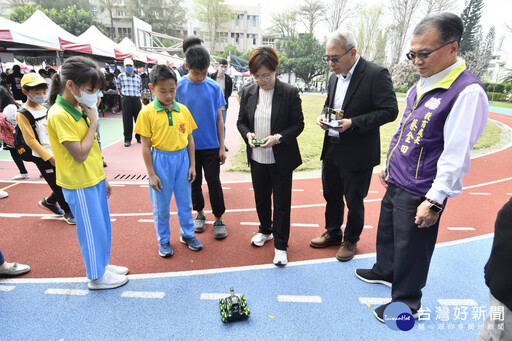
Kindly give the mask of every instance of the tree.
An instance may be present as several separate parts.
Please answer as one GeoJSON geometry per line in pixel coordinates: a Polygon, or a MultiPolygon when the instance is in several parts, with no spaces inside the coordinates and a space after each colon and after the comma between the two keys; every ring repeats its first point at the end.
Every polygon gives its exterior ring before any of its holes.
{"type": "Polygon", "coordinates": [[[384,18],[383,8],[380,6],[371,6],[373,7],[361,8],[361,9],[357,18],[354,22],[352,30],[356,39],[359,53],[361,55],[366,59],[381,65],[384,64],[386,55],[386,46],[385,29],[383,24],[384,18]]]}
{"type": "Polygon", "coordinates": [[[33,2],[37,5],[41,5],[42,8],[47,9],[51,9],[62,10],[70,6],[75,5],[78,7],[76,8],[82,9],[86,11],[90,11],[90,4],[88,0],[36,0],[33,2]]]}
{"type": "Polygon", "coordinates": [[[298,12],[295,8],[291,10],[283,11],[283,12],[272,15],[272,22],[276,31],[278,31],[283,38],[295,36],[296,32],[296,26],[298,19],[298,12]]]}
{"type": "Polygon", "coordinates": [[[466,6],[461,15],[464,31],[461,39],[460,48],[460,52],[463,53],[477,50],[479,41],[477,39],[477,34],[480,29],[481,31],[480,23],[481,13],[484,5],[482,0],[466,0],[466,6]]]}
{"type": "Polygon", "coordinates": [[[355,9],[349,9],[349,0],[331,0],[330,4],[328,5],[329,11],[328,10],[325,19],[328,25],[329,32],[333,32],[339,29],[345,20],[346,20],[354,15],[355,9]]]}
{"type": "Polygon", "coordinates": [[[411,22],[412,18],[417,11],[422,0],[390,0],[389,9],[392,15],[393,24],[391,26],[390,31],[391,55],[391,60],[392,64],[397,64],[400,60],[403,54],[406,39],[408,35],[408,31],[411,26],[411,22]]]}
{"type": "MultiPolygon", "coordinates": [[[[127,0],[127,11],[130,16],[135,16],[151,25],[153,31],[170,35],[185,22],[185,11],[181,1],[175,0],[127,0]]],[[[107,1],[116,3],[116,0],[105,0],[107,1]]]]}
{"type": "Polygon", "coordinates": [[[425,0],[424,2],[425,16],[431,13],[437,12],[441,12],[453,10],[456,6],[456,1],[454,0],[425,0]]]}
{"type": "Polygon", "coordinates": [[[195,15],[197,19],[207,25],[210,43],[210,51],[215,52],[217,33],[220,29],[227,28],[228,22],[235,16],[234,10],[223,0],[194,0],[195,6],[195,15]]]}
{"type": "Polygon", "coordinates": [[[44,9],[39,5],[35,6],[29,5],[16,7],[9,16],[10,20],[21,23],[27,19],[37,10],[41,10],[54,22],[69,33],[77,36],[83,33],[92,25],[97,25],[101,30],[101,25],[96,22],[91,12],[79,9],[74,5],[68,7],[62,10],[52,9],[44,9]]]}
{"type": "Polygon", "coordinates": [[[298,10],[299,12],[299,19],[303,24],[309,34],[313,34],[315,28],[317,24],[323,20],[325,10],[325,6],[318,0],[304,0],[304,4],[300,6],[298,10]]]}
{"type": "Polygon", "coordinates": [[[304,81],[308,86],[312,79],[324,73],[327,67],[327,66],[321,59],[325,51],[325,46],[316,39],[313,34],[303,34],[303,37],[294,36],[286,38],[282,41],[277,42],[276,47],[280,54],[280,69],[283,71],[295,72],[298,77],[304,80],[304,81]]]}
{"type": "Polygon", "coordinates": [[[99,0],[99,4],[100,10],[103,12],[107,10],[110,21],[110,26],[109,35],[111,39],[115,39],[114,28],[114,21],[113,19],[114,13],[116,6],[117,0],[99,0]]]}
{"type": "Polygon", "coordinates": [[[403,86],[403,89],[406,91],[414,84],[418,81],[420,77],[414,64],[408,60],[405,60],[395,65],[392,71],[392,81],[395,86],[403,86]]]}

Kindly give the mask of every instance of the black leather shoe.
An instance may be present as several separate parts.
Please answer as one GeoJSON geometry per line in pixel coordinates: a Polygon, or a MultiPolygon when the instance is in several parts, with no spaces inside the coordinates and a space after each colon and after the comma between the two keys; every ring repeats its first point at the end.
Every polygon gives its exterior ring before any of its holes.
{"type": "Polygon", "coordinates": [[[124,145],[125,147],[129,147],[131,144],[131,142],[129,141],[125,141],[124,145]]]}

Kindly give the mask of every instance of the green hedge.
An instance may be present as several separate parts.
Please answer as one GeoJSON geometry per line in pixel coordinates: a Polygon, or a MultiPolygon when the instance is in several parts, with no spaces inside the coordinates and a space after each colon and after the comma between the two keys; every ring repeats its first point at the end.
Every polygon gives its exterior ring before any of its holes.
{"type": "Polygon", "coordinates": [[[512,92],[512,84],[510,83],[499,83],[483,82],[483,83],[486,88],[488,92],[504,93],[506,92],[507,93],[512,92]]]}
{"type": "Polygon", "coordinates": [[[507,101],[508,94],[505,93],[491,92],[488,91],[487,93],[489,98],[489,100],[498,101],[507,101]]]}

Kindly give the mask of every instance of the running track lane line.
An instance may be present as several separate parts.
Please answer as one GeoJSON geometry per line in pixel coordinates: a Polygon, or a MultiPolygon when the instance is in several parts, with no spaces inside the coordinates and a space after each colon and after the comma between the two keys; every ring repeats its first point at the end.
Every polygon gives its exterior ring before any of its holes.
{"type": "MultiPolygon", "coordinates": [[[[185,277],[215,274],[257,270],[272,269],[277,267],[273,264],[262,264],[260,265],[255,265],[235,267],[195,270],[159,273],[127,275],[128,279],[140,279],[163,278],[185,277]]],[[[27,283],[31,284],[48,283],[85,283],[89,280],[85,277],[68,277],[66,278],[28,278],[24,279],[20,278],[0,279],[0,284],[8,284],[27,283]]],[[[483,235],[467,238],[452,241],[436,244],[436,249],[438,248],[461,244],[483,239],[493,238],[494,233],[491,233],[483,235]]],[[[297,266],[338,262],[336,257],[329,258],[289,262],[286,268],[297,266]]],[[[355,255],[353,259],[363,259],[375,257],[377,253],[368,253],[370,254],[355,255]]]]}

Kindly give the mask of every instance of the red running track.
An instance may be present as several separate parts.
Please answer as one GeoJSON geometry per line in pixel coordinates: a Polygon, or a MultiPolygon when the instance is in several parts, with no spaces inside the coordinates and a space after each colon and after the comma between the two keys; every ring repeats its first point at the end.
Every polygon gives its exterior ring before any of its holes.
{"type": "MultiPolygon", "coordinates": [[[[229,236],[224,240],[214,240],[212,224],[207,225],[206,232],[196,235],[205,247],[201,252],[193,252],[179,242],[179,228],[174,202],[171,206],[171,243],[175,251],[173,258],[164,259],[158,256],[156,238],[151,214],[152,210],[146,180],[140,180],[145,173],[140,155],[140,144],[125,149],[120,142],[105,151],[105,156],[110,162],[106,172],[109,179],[115,186],[109,201],[112,221],[112,244],[111,263],[130,267],[131,274],[194,270],[262,264],[269,264],[273,258],[273,247],[272,242],[261,248],[250,246],[250,240],[258,229],[251,182],[239,182],[246,177],[240,174],[222,174],[227,211],[224,217],[229,236]],[[129,184],[114,178],[124,174],[135,178],[129,184]]],[[[8,189],[9,197],[0,201],[0,248],[9,261],[15,261],[31,265],[32,271],[24,278],[73,277],[84,277],[85,271],[74,227],[58,220],[37,206],[37,202],[50,192],[46,183],[33,183],[23,182],[14,185],[8,189]]],[[[449,200],[441,224],[438,242],[445,242],[492,233],[496,213],[512,194],[512,148],[502,150],[473,160],[471,169],[464,181],[465,190],[461,195],[449,200]]],[[[321,180],[316,178],[294,180],[292,200],[292,226],[288,252],[289,262],[334,257],[338,248],[314,249],[309,246],[309,240],[323,233],[324,209],[321,180]]],[[[366,202],[366,227],[358,244],[358,254],[375,253],[376,233],[380,204],[384,191],[375,173],[366,202]]],[[[490,117],[512,127],[512,116],[491,113],[490,117]]],[[[3,172],[2,178],[9,178],[15,174],[15,169],[3,172]]],[[[210,212],[206,217],[212,221],[213,217],[210,212]]]]}

